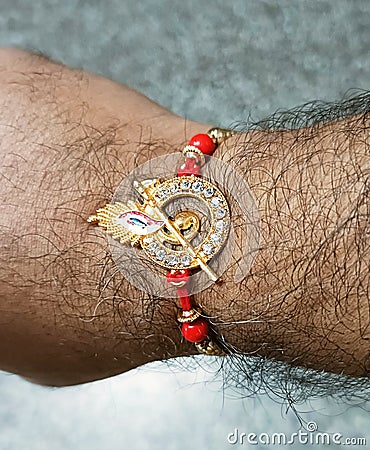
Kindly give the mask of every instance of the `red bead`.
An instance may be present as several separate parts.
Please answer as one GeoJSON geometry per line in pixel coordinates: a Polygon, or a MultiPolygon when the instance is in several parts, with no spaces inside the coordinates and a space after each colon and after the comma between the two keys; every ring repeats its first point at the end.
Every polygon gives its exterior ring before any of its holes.
{"type": "Polygon", "coordinates": [[[200,166],[199,166],[194,158],[187,158],[186,157],[184,165],[183,163],[178,170],[177,175],[180,176],[195,175],[199,175],[200,173],[200,166]]]}
{"type": "Polygon", "coordinates": [[[185,270],[172,270],[168,272],[166,278],[168,283],[169,283],[175,286],[182,286],[186,284],[189,280],[190,275],[190,271],[187,269],[183,269],[185,270]]]}
{"type": "Polygon", "coordinates": [[[178,287],[177,290],[177,294],[181,303],[181,307],[184,311],[188,311],[190,310],[192,306],[190,297],[188,291],[186,287],[178,287]]]}
{"type": "Polygon", "coordinates": [[[216,145],[212,139],[206,134],[197,134],[190,139],[189,144],[197,148],[204,154],[209,156],[213,154],[216,148],[216,145]]]}
{"type": "Polygon", "coordinates": [[[191,342],[195,343],[199,343],[203,341],[207,338],[208,334],[208,330],[209,328],[207,320],[201,317],[192,322],[186,322],[182,324],[182,333],[185,339],[191,342]]]}

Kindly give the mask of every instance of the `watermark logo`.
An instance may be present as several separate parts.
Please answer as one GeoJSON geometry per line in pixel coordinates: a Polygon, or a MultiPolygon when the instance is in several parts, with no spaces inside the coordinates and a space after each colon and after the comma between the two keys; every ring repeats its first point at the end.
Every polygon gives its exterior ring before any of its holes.
{"type": "Polygon", "coordinates": [[[333,433],[321,432],[319,431],[318,423],[311,421],[306,424],[305,429],[289,434],[283,432],[265,433],[243,432],[236,428],[227,435],[227,442],[231,445],[269,445],[290,446],[298,444],[316,445],[320,447],[324,445],[349,445],[366,446],[367,444],[366,438],[362,437],[346,437],[338,432],[333,433]]]}

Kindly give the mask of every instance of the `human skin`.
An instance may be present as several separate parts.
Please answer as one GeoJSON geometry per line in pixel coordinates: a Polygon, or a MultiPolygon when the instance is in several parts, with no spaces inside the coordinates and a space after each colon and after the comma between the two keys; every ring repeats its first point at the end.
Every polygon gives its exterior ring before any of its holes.
{"type": "MultiPolygon", "coordinates": [[[[195,348],[182,340],[176,320],[176,301],[167,299],[152,299],[129,284],[114,268],[104,232],[86,222],[87,217],[111,199],[114,191],[127,173],[150,158],[179,150],[192,135],[207,131],[208,125],[185,120],[126,87],[87,72],[71,69],[26,51],[0,49],[0,247],[0,368],[23,376],[41,384],[60,386],[82,383],[122,373],[151,361],[196,354],[195,348]]],[[[256,200],[261,219],[261,245],[252,269],[242,283],[234,284],[231,269],[223,275],[222,282],[194,296],[215,324],[215,328],[236,352],[263,356],[310,368],[355,376],[369,376],[369,226],[368,222],[369,116],[355,116],[298,130],[277,131],[251,131],[230,140],[220,150],[219,157],[238,168],[246,179],[256,200]]]]}

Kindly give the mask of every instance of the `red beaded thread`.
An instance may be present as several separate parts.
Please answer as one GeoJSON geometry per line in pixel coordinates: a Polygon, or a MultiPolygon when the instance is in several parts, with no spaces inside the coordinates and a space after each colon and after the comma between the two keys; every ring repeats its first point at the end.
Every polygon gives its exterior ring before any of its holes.
{"type": "Polygon", "coordinates": [[[207,321],[204,317],[200,317],[192,322],[187,322],[182,324],[182,333],[185,339],[191,342],[195,343],[199,343],[205,340],[208,336],[209,326],[207,321]]]}
{"type": "MultiPolygon", "coordinates": [[[[167,282],[176,287],[178,296],[181,303],[181,307],[183,311],[190,311],[193,305],[186,285],[189,281],[190,277],[190,270],[170,270],[167,274],[167,282]]],[[[209,325],[206,319],[202,317],[199,317],[193,321],[182,323],[181,331],[184,338],[190,342],[198,344],[207,339],[209,330],[209,325]]],[[[198,134],[190,138],[189,145],[194,147],[201,151],[205,156],[211,156],[214,152],[216,148],[216,144],[208,134],[198,134]]],[[[187,157],[184,163],[178,168],[177,176],[187,176],[192,175],[199,176],[201,173],[201,167],[200,160],[195,157],[187,157]]]]}
{"type": "Polygon", "coordinates": [[[197,148],[205,155],[211,156],[214,152],[216,149],[216,144],[208,134],[197,134],[190,139],[189,144],[197,148]]]}
{"type": "Polygon", "coordinates": [[[188,311],[191,309],[192,305],[191,301],[187,288],[177,288],[177,293],[181,303],[182,308],[184,311],[188,311]]]}
{"type": "Polygon", "coordinates": [[[200,175],[201,169],[200,165],[197,162],[195,158],[188,157],[190,158],[186,158],[184,164],[182,164],[178,170],[177,175],[180,176],[196,175],[196,176],[200,175]]]}

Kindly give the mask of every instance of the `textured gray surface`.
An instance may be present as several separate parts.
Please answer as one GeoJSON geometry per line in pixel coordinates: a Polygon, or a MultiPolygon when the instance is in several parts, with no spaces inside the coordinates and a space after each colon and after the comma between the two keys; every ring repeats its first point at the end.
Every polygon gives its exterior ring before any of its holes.
{"type": "Polygon", "coordinates": [[[0,29],[0,42],[4,45],[13,45],[40,50],[66,63],[101,73],[136,88],[158,102],[184,116],[200,121],[227,123],[241,119],[249,113],[261,117],[278,108],[288,108],[312,99],[332,100],[340,97],[350,87],[368,87],[369,45],[369,4],[368,0],[282,1],[216,1],[145,0],[138,2],[125,0],[99,1],[55,0],[13,1],[1,0],[0,29]]]}
{"type": "MultiPolygon", "coordinates": [[[[313,99],[333,100],[339,98],[350,88],[368,88],[370,4],[369,0],[277,1],[221,1],[142,0],[138,2],[123,0],[100,1],[54,0],[0,0],[0,44],[37,49],[68,64],[97,72],[133,87],[181,115],[192,119],[226,125],[246,118],[250,113],[259,119],[279,108],[288,108],[313,99]]],[[[172,375],[163,365],[162,370],[133,372],[113,379],[76,388],[53,390],[37,387],[8,374],[0,375],[0,449],[58,450],[141,449],[229,448],[225,437],[236,427],[245,432],[294,432],[300,427],[292,414],[282,415],[280,406],[265,398],[246,400],[224,400],[220,385],[206,388],[201,384],[194,384],[195,375],[187,373],[172,375]]],[[[322,431],[341,432],[347,436],[366,436],[370,444],[369,413],[357,408],[348,409],[323,401],[301,405],[301,410],[315,410],[303,418],[316,421],[322,431]]],[[[206,376],[199,371],[196,379],[206,376]]]]}

